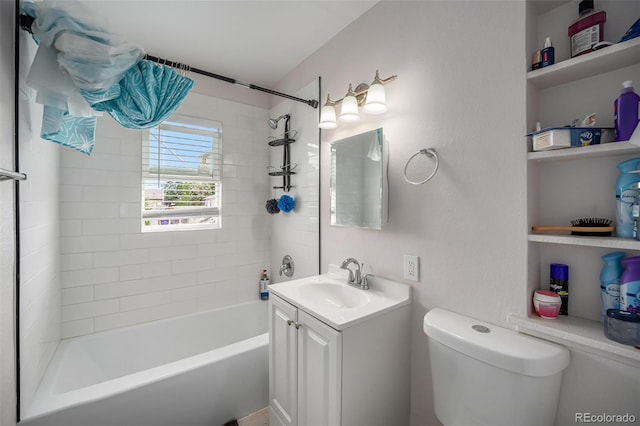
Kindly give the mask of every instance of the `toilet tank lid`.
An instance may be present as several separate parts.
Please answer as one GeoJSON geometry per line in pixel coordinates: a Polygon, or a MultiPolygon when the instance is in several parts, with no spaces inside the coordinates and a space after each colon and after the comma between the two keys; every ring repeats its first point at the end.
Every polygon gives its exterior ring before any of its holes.
{"type": "Polygon", "coordinates": [[[478,360],[512,372],[529,376],[542,377],[554,375],[566,368],[569,362],[569,352],[565,347],[522,334],[515,331],[477,320],[438,308],[429,311],[424,317],[423,330],[432,339],[455,350],[478,360]]]}

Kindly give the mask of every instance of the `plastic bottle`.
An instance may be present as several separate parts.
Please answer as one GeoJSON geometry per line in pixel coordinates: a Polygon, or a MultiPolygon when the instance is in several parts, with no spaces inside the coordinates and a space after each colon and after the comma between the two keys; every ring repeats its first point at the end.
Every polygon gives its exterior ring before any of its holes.
{"type": "Polygon", "coordinates": [[[559,295],[562,303],[560,308],[559,315],[568,315],[568,301],[569,297],[568,278],[569,273],[567,264],[554,264],[556,263],[550,265],[550,291],[551,291],[559,295]]]}
{"type": "Polygon", "coordinates": [[[554,48],[551,42],[550,37],[546,37],[544,47],[541,51],[541,67],[545,67],[554,64],[554,48]]]}
{"type": "Polygon", "coordinates": [[[640,97],[634,90],[633,83],[631,80],[623,81],[623,88],[619,97],[614,101],[615,141],[626,141],[630,139],[640,120],[639,109],[640,101],[640,97]]]}
{"type": "Polygon", "coordinates": [[[640,314],[640,256],[623,259],[624,270],[620,280],[620,310],[627,311],[633,313],[640,314]]]}
{"type": "Polygon", "coordinates": [[[604,24],[606,21],[606,11],[594,11],[594,4],[593,0],[582,0],[578,6],[579,17],[568,29],[568,35],[570,39],[571,57],[573,57],[591,52],[594,45],[604,40],[604,24]]]}
{"type": "Polygon", "coordinates": [[[616,236],[624,238],[634,238],[633,205],[639,203],[640,194],[637,183],[640,182],[640,174],[634,173],[638,168],[640,164],[640,158],[634,158],[621,163],[616,166],[621,171],[615,183],[616,197],[616,236]]]}
{"type": "Polygon", "coordinates": [[[604,324],[607,314],[607,309],[620,309],[620,281],[623,270],[622,260],[626,254],[622,252],[612,252],[601,257],[605,263],[600,273],[601,303],[601,311],[600,322],[604,324]]]}
{"type": "Polygon", "coordinates": [[[265,268],[262,272],[262,273],[261,277],[259,281],[259,288],[260,296],[261,300],[268,300],[269,298],[268,286],[270,282],[270,281],[267,274],[267,270],[265,268]]]}

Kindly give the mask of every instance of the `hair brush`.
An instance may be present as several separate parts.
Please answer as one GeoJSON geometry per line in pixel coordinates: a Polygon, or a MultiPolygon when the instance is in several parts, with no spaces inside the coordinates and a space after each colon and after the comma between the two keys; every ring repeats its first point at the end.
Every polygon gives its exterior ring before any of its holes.
{"type": "Polygon", "coordinates": [[[532,226],[532,231],[544,233],[545,232],[569,232],[573,235],[590,236],[611,236],[616,227],[611,226],[613,221],[609,219],[597,218],[581,218],[583,219],[572,220],[571,222],[572,226],[532,226]]]}

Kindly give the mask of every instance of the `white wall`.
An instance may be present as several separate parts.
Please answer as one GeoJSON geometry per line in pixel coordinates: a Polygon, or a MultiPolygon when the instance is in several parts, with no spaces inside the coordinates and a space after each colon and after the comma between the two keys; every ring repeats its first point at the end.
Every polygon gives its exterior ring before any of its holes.
{"type": "Polygon", "coordinates": [[[37,46],[28,33],[20,32],[20,81],[19,110],[20,168],[29,178],[20,184],[20,364],[21,410],[26,410],[33,396],[60,339],[60,308],[59,195],[58,186],[59,146],[39,138],[42,119],[42,106],[35,103],[35,92],[28,88],[24,81],[37,46]]]}
{"type": "MultiPolygon", "coordinates": [[[[526,278],[525,167],[525,93],[524,28],[525,10],[523,2],[431,2],[382,2],[320,49],[280,83],[279,89],[284,90],[315,73],[321,73],[323,84],[322,100],[329,92],[333,98],[342,97],[349,83],[371,82],[377,68],[383,78],[397,73],[398,79],[386,86],[389,111],[381,116],[363,116],[364,121],[354,124],[339,123],[338,129],[322,132],[321,228],[322,268],[351,256],[368,264],[371,272],[410,284],[413,288],[412,341],[412,425],[437,425],[433,410],[426,338],[422,330],[422,319],[427,310],[437,306],[503,325],[509,312],[524,312],[526,278]],[[328,166],[330,141],[380,127],[384,128],[385,140],[389,145],[389,221],[380,232],[329,226],[328,166]],[[417,187],[406,184],[402,176],[403,164],[409,156],[423,147],[435,147],[440,157],[440,170],[429,183],[417,187]],[[402,254],[420,255],[420,282],[403,281],[402,254]]],[[[425,157],[417,160],[410,171],[414,180],[431,173],[433,162],[425,157]]]]}
{"type": "MultiPolygon", "coordinates": [[[[411,425],[439,425],[434,414],[427,342],[421,326],[425,312],[436,306],[505,326],[510,312],[523,313],[528,309],[527,277],[525,141],[526,125],[526,72],[529,66],[525,35],[527,20],[524,1],[440,1],[418,2],[381,2],[306,60],[277,86],[284,91],[318,72],[323,77],[323,100],[329,92],[334,99],[343,96],[349,83],[370,82],[377,68],[383,78],[398,73],[398,79],[386,86],[389,111],[380,117],[370,116],[356,124],[340,124],[337,130],[322,132],[321,229],[322,269],[351,255],[369,264],[376,273],[413,286],[411,425]],[[328,190],[329,142],[382,126],[389,146],[389,223],[379,232],[329,226],[329,194],[328,190]],[[406,159],[422,147],[435,147],[440,157],[440,170],[430,182],[418,187],[407,185],[401,173],[406,159]],[[417,284],[403,280],[402,254],[420,255],[420,280],[417,284]]],[[[572,350],[572,364],[565,373],[557,420],[558,425],[574,424],[574,412],[634,412],[638,393],[638,368],[572,350]]],[[[432,171],[433,161],[421,156],[409,170],[414,181],[432,171]]]]}
{"type": "MultiPolygon", "coordinates": [[[[291,183],[294,187],[288,194],[295,199],[295,209],[287,214],[283,212],[270,216],[268,225],[272,228],[270,246],[271,268],[271,282],[276,283],[318,274],[319,270],[319,182],[319,132],[317,126],[318,111],[303,103],[285,100],[270,110],[271,117],[276,118],[284,114],[291,114],[290,129],[297,131],[296,141],[290,145],[290,158],[292,163],[296,163],[295,175],[291,176],[291,183]],[[293,277],[279,276],[279,269],[286,254],[293,258],[295,269],[293,277]]],[[[289,93],[303,99],[318,99],[319,92],[318,79],[315,78],[300,89],[289,93]]],[[[281,190],[273,190],[272,186],[282,186],[282,177],[268,177],[268,191],[264,196],[264,201],[269,198],[278,198],[285,193],[281,190]]],[[[283,147],[269,147],[270,165],[278,167],[283,164],[283,147]]],[[[284,130],[284,120],[282,120],[276,130],[269,129],[272,136],[281,136],[284,130]]]]}
{"type": "Polygon", "coordinates": [[[109,117],[102,117],[98,122],[95,151],[89,157],[71,150],[63,150],[61,164],[61,199],[62,337],[66,338],[255,299],[258,295],[258,280],[262,269],[268,267],[269,241],[270,231],[264,204],[267,182],[264,175],[268,156],[266,144],[268,115],[265,109],[209,97],[191,92],[176,113],[218,120],[223,123],[223,160],[222,229],[211,230],[141,233],[139,219],[141,208],[141,131],[124,129],[109,117]]]}
{"type": "MultiPolygon", "coordinates": [[[[14,184],[9,182],[0,182],[0,425],[5,426],[15,425],[16,413],[15,377],[14,290],[15,245],[14,206],[14,184]]],[[[0,118],[0,167],[13,171],[14,155],[14,75],[14,38],[13,33],[14,1],[2,0],[0,4],[0,118]]]]}

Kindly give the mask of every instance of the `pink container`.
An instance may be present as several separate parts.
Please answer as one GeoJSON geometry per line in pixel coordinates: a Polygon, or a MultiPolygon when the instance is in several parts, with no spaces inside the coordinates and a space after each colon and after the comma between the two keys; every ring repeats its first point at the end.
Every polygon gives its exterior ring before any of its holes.
{"type": "Polygon", "coordinates": [[[533,298],[533,302],[536,313],[542,318],[549,319],[553,319],[557,318],[562,304],[560,296],[554,292],[543,290],[536,290],[533,298]]]}
{"type": "Polygon", "coordinates": [[[571,57],[577,56],[591,52],[594,45],[604,40],[604,24],[606,21],[606,11],[599,11],[593,12],[581,17],[568,28],[568,35],[570,39],[571,57]]]}

